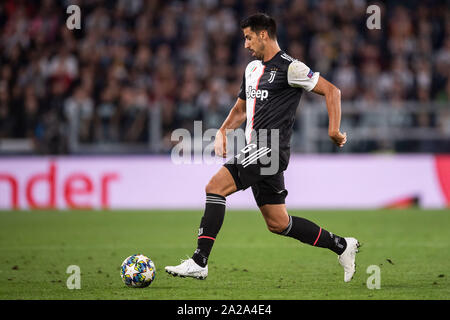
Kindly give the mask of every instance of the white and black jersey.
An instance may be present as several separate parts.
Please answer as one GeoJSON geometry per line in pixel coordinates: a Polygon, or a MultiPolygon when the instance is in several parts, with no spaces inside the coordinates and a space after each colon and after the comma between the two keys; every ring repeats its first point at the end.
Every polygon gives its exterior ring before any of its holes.
{"type": "Polygon", "coordinates": [[[266,129],[268,138],[266,142],[270,149],[270,129],[278,129],[279,137],[279,146],[280,164],[283,168],[283,170],[287,168],[290,154],[290,140],[292,133],[296,112],[303,90],[311,91],[315,86],[319,78],[319,73],[313,71],[303,63],[291,57],[283,51],[279,51],[271,60],[264,62],[260,60],[253,60],[246,67],[238,97],[246,101],[246,108],[247,120],[245,133],[247,145],[252,142],[260,143],[260,129],[266,129]]]}

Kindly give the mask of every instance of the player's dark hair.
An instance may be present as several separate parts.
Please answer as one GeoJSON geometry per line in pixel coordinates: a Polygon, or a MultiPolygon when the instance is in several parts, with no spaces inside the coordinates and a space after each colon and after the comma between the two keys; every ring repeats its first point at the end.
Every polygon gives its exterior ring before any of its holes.
{"type": "Polygon", "coordinates": [[[244,29],[248,27],[254,32],[257,33],[263,30],[267,31],[268,35],[271,39],[276,39],[276,23],[274,19],[268,15],[264,13],[256,13],[242,20],[240,24],[241,29],[244,29]]]}

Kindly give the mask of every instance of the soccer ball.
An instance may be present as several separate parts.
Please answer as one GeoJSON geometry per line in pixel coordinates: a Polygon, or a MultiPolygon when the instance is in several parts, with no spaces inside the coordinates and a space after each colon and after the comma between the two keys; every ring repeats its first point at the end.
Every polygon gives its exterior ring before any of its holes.
{"type": "Polygon", "coordinates": [[[153,281],[155,277],[156,270],[154,264],[148,257],[141,254],[136,254],[126,258],[123,262],[121,266],[120,274],[122,279],[125,284],[130,287],[134,287],[143,288],[149,286],[153,281]]]}

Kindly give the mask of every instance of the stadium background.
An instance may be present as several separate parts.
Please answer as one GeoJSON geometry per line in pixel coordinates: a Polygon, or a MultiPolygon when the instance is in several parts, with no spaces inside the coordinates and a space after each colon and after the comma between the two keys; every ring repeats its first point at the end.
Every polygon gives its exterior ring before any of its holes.
{"type": "Polygon", "coordinates": [[[0,299],[194,299],[450,299],[450,237],[450,107],[450,13],[447,1],[392,1],[374,2],[361,0],[321,1],[245,1],[223,0],[159,1],[127,0],[42,1],[0,0],[0,299]],[[324,98],[307,92],[302,96],[292,142],[293,154],[286,176],[288,213],[306,218],[337,234],[355,236],[364,244],[357,260],[358,271],[352,283],[342,283],[342,270],[331,253],[268,233],[249,190],[228,197],[226,219],[210,259],[210,274],[206,281],[185,281],[162,274],[163,266],[174,264],[194,250],[197,227],[203,213],[205,184],[222,163],[204,163],[205,140],[199,137],[194,121],[201,121],[201,133],[219,127],[235,99],[248,57],[238,25],[241,18],[256,11],[264,11],[277,18],[279,46],[342,89],[342,129],[350,137],[343,150],[333,146],[327,135],[327,116],[324,98]],[[118,267],[125,257],[138,252],[148,255],[156,263],[157,279],[148,290],[132,290],[122,285],[118,267]],[[193,135],[187,164],[174,162],[171,135],[175,129],[185,129],[193,135]],[[366,8],[373,3],[381,8],[381,30],[368,30],[366,8]],[[81,29],[69,30],[66,25],[68,5],[77,4],[81,11],[81,29]],[[81,269],[81,290],[68,290],[67,266],[76,265],[81,269]],[[381,269],[381,290],[368,290],[367,267],[376,265],[381,269]]]}
{"type": "MultiPolygon", "coordinates": [[[[252,12],[262,11],[270,13],[278,22],[278,40],[281,47],[338,86],[342,93],[342,130],[348,132],[349,141],[341,151],[332,145],[327,135],[327,115],[323,97],[309,93],[304,93],[294,129],[292,147],[295,153],[287,179],[300,184],[291,187],[291,195],[305,195],[290,202],[295,207],[380,207],[393,205],[397,202],[416,203],[422,201],[424,207],[443,207],[450,203],[449,160],[444,154],[450,151],[450,24],[448,4],[444,1],[394,1],[368,3],[362,0],[344,1],[141,1],[45,1],[5,1],[0,4],[1,47],[0,94],[0,204],[1,208],[66,207],[110,207],[117,208],[202,207],[203,187],[219,165],[202,165],[195,156],[204,152],[206,142],[202,135],[207,129],[219,128],[236,98],[244,68],[251,58],[244,48],[238,21],[252,12]],[[336,196],[345,200],[337,202],[327,197],[306,201],[324,189],[325,175],[305,176],[306,172],[321,172],[310,165],[320,163],[322,168],[330,168],[337,158],[346,170],[329,170],[328,179],[350,191],[336,196]],[[178,140],[171,138],[173,131],[181,128],[188,130],[193,138],[188,148],[192,161],[178,169],[169,156],[178,140]],[[368,4],[377,4],[381,10],[381,29],[369,30],[366,25],[368,4]],[[70,30],[65,23],[70,14],[65,11],[70,4],[78,4],[81,10],[81,29],[70,30]],[[104,168],[114,166],[107,173],[89,160],[92,155],[101,157],[104,168]],[[168,201],[167,195],[176,188],[179,201],[168,201]],[[355,154],[371,155],[373,165],[363,166],[369,162],[355,154]],[[357,179],[374,171],[375,177],[366,181],[357,179]],[[81,201],[67,201],[64,197],[68,192],[81,201]],[[143,159],[145,164],[136,172],[134,163],[143,159]],[[190,186],[177,183],[179,177],[192,182],[190,186]],[[107,183],[100,178],[108,174],[116,177],[107,183]],[[164,178],[174,171],[179,172],[173,180],[164,178]],[[200,135],[195,130],[195,121],[200,121],[200,135]],[[151,181],[165,182],[161,187],[151,181]],[[367,201],[355,202],[360,196],[367,201]]],[[[251,195],[237,195],[231,207],[253,207],[251,195]]]]}

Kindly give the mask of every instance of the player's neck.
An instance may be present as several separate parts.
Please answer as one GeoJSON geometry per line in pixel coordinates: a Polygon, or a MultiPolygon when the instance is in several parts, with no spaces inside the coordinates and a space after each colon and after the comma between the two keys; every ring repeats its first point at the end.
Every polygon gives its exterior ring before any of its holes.
{"type": "Polygon", "coordinates": [[[266,51],[264,54],[263,62],[266,62],[270,60],[281,50],[277,42],[275,40],[274,43],[271,44],[266,47],[266,51]]]}

